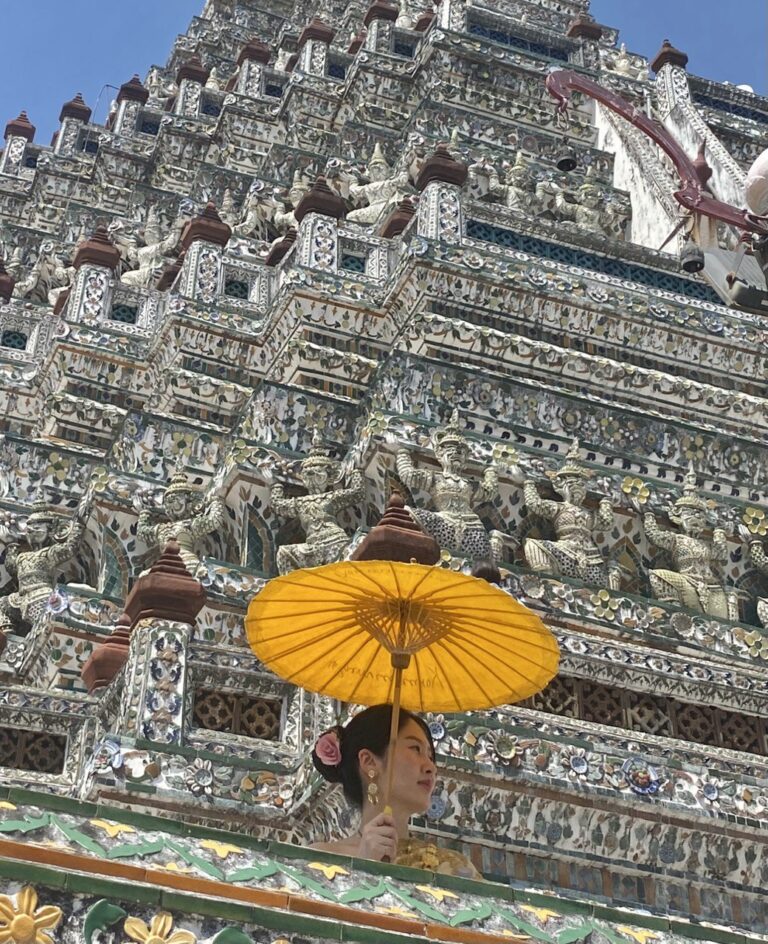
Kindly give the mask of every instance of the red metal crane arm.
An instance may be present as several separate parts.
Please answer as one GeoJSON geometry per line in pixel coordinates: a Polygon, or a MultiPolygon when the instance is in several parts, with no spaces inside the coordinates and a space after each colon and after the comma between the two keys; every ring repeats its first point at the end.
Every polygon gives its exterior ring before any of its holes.
{"type": "Polygon", "coordinates": [[[571,70],[559,69],[551,72],[546,79],[546,88],[558,103],[558,111],[563,114],[567,109],[572,93],[578,91],[600,102],[636,127],[653,140],[668,156],[676,168],[682,185],[674,194],[678,202],[686,209],[721,221],[730,225],[762,236],[768,234],[768,218],[755,215],[719,200],[705,190],[697,174],[696,166],[680,145],[660,122],[651,118],[617,94],[605,88],[583,75],[571,70]]]}

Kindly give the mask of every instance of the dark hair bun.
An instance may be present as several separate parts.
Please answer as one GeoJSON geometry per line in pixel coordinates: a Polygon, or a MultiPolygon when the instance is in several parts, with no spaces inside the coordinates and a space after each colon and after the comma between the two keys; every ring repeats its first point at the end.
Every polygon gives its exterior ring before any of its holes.
{"type": "MultiPolygon", "coordinates": [[[[312,751],[312,760],[315,768],[325,780],[331,783],[343,783],[343,747],[342,750],[342,760],[338,763],[334,765],[330,765],[321,760],[316,751],[317,743],[312,751]]],[[[340,748],[343,742],[344,730],[340,725],[336,725],[327,732],[323,733],[333,733],[337,736],[340,748]]]]}

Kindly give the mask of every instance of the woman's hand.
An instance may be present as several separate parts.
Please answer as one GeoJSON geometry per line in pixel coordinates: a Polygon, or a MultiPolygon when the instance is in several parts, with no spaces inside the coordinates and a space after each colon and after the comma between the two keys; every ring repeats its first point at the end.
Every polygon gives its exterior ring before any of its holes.
{"type": "Polygon", "coordinates": [[[392,816],[382,813],[370,820],[362,829],[358,852],[358,857],[379,861],[385,861],[394,862],[396,855],[398,838],[395,822],[392,816]]]}

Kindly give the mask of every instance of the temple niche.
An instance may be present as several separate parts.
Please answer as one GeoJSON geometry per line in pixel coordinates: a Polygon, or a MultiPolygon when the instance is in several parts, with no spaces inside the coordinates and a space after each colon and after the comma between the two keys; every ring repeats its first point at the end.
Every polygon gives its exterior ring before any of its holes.
{"type": "MultiPolygon", "coordinates": [[[[305,3],[200,0],[161,59],[139,75],[90,75],[89,87],[110,89],[93,110],[75,90],[48,83],[54,121],[25,99],[33,77],[23,60],[7,89],[0,169],[0,944],[327,944],[331,941],[577,944],[763,944],[768,936],[768,482],[765,336],[768,316],[768,102],[763,89],[717,81],[729,36],[704,61],[688,40],[711,24],[705,11],[665,42],[664,11],[650,17],[660,48],[649,60],[586,0],[400,0],[305,3]],[[312,763],[312,744],[357,710],[272,674],[250,651],[244,619],[251,599],[298,570],[383,558],[483,578],[531,609],[551,628],[561,652],[558,676],[528,700],[452,715],[409,692],[435,743],[435,787],[393,864],[359,858],[358,815],[312,763]],[[486,882],[442,874],[439,848],[469,860],[486,882]],[[343,835],[352,842],[342,860],[315,845],[343,835]],[[434,850],[416,859],[411,841],[434,850]]],[[[120,42],[97,14],[59,41],[60,57],[93,67],[92,49],[120,42]]],[[[37,35],[40,4],[28,4],[12,43],[37,35]]],[[[477,640],[492,631],[478,610],[477,640]]]]}

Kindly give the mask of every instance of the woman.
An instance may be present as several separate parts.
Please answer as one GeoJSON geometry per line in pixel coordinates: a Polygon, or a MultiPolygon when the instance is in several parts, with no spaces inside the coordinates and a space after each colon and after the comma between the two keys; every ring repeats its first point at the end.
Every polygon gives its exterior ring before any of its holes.
{"type": "Polygon", "coordinates": [[[347,800],[361,811],[360,827],[354,835],[313,846],[320,850],[425,869],[439,873],[481,879],[481,875],[467,859],[459,853],[422,841],[408,838],[410,816],[426,812],[435,784],[436,770],[434,744],[428,727],[420,718],[405,710],[400,713],[398,735],[393,754],[389,757],[389,739],[392,707],[378,704],[354,716],[344,727],[338,726],[323,734],[318,740],[313,751],[313,761],[316,768],[327,781],[341,784],[347,800]],[[392,814],[383,811],[383,794],[389,762],[395,764],[389,806],[392,814]]]}

